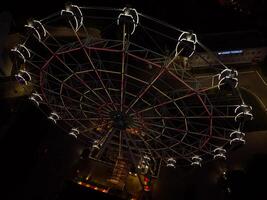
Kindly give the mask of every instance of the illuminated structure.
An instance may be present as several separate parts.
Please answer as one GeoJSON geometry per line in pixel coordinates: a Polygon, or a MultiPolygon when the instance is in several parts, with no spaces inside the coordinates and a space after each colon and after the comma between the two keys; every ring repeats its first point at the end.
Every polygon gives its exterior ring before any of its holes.
{"type": "Polygon", "coordinates": [[[211,66],[216,66],[201,57],[198,48],[216,58],[197,38],[195,33],[182,30],[143,14],[132,8],[115,9],[111,8],[81,7],[74,5],[67,5],[65,9],[42,20],[31,20],[26,26],[29,36],[24,43],[16,46],[12,51],[15,57],[14,62],[18,71],[17,78],[20,83],[34,85],[35,91],[30,98],[38,105],[45,104],[50,110],[47,114],[49,119],[66,130],[68,134],[76,138],[86,146],[91,148],[90,158],[109,163],[115,167],[109,182],[122,186],[129,168],[134,168],[138,175],[148,175],[157,177],[162,165],[174,168],[180,165],[189,165],[200,166],[208,159],[220,157],[225,158],[225,152],[228,144],[238,140],[243,141],[245,135],[241,132],[244,122],[252,119],[252,108],[246,105],[240,95],[238,84],[238,74],[236,70],[230,69],[222,63],[216,63],[218,84],[212,85],[206,85],[195,77],[190,70],[181,64],[181,60],[189,60],[196,57],[211,66]],[[65,38],[50,33],[49,27],[58,26],[58,23],[68,27],[73,36],[65,38]],[[88,25],[92,28],[98,28],[101,32],[101,37],[96,37],[91,34],[88,25]],[[224,95],[226,91],[232,95],[224,95]]]}

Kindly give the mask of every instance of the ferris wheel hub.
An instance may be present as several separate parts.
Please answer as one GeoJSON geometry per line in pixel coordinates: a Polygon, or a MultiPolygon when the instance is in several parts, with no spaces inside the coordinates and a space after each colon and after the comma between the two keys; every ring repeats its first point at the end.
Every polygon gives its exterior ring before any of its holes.
{"type": "Polygon", "coordinates": [[[120,129],[121,130],[125,130],[125,129],[130,127],[132,123],[132,119],[129,115],[124,112],[118,111],[113,111],[110,113],[110,117],[113,123],[112,123],[114,128],[120,129]]]}

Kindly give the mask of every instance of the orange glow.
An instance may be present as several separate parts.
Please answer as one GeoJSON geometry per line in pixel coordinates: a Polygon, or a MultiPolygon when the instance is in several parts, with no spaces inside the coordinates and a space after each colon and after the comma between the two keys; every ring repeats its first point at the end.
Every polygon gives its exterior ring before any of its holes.
{"type": "Polygon", "coordinates": [[[129,133],[135,135],[139,135],[141,131],[140,130],[139,128],[128,128],[126,129],[127,133],[129,133]]]}
{"type": "Polygon", "coordinates": [[[84,186],[88,188],[90,188],[104,193],[108,193],[109,189],[105,189],[99,188],[95,186],[91,185],[90,184],[79,181],[79,182],[76,183],[83,186],[84,186]]]}
{"type": "Polygon", "coordinates": [[[97,127],[96,129],[97,131],[101,131],[103,129],[101,127],[97,127]]]}

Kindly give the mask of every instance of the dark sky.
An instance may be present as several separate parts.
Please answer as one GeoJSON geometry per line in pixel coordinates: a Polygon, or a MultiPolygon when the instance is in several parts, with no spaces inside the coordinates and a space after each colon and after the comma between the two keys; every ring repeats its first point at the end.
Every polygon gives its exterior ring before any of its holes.
{"type": "MultiPolygon", "coordinates": [[[[266,44],[266,34],[267,26],[264,19],[267,12],[267,7],[265,1],[253,1],[256,3],[249,4],[251,13],[249,14],[239,12],[229,7],[222,6],[218,0],[207,0],[203,1],[197,0],[187,0],[174,2],[173,0],[164,0],[160,1],[150,0],[115,0],[117,1],[106,0],[96,1],[81,0],[79,1],[71,1],[75,4],[85,6],[96,6],[119,7],[124,7],[126,4],[136,8],[140,12],[147,14],[167,22],[185,30],[192,30],[198,34],[200,34],[200,38],[211,46],[223,49],[234,45],[238,47],[262,46],[266,44]],[[224,41],[229,41],[228,43],[224,41]]],[[[65,1],[61,0],[31,1],[27,0],[21,1],[10,0],[5,2],[5,5],[1,5],[1,10],[9,10],[12,14],[14,18],[14,26],[15,30],[22,27],[26,20],[31,17],[40,19],[63,8],[65,1]]],[[[246,0],[245,2],[254,2],[251,0],[246,0]]]]}

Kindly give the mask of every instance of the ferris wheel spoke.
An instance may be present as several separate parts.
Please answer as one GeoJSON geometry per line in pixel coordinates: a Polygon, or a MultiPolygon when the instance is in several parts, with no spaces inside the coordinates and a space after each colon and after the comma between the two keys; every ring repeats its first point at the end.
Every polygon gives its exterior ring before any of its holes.
{"type": "MultiPolygon", "coordinates": [[[[170,100],[172,100],[172,98],[168,95],[156,87],[154,85],[153,88],[159,92],[161,94],[170,100]]],[[[176,108],[178,109],[182,116],[185,116],[184,112],[182,111],[175,101],[173,102],[176,108]]]]}
{"type": "MultiPolygon", "coordinates": [[[[63,95],[56,92],[47,88],[43,88],[44,90],[50,93],[58,96],[59,98],[60,96],[65,98],[73,102],[84,105],[85,106],[93,109],[96,110],[96,107],[90,105],[79,101],[68,96],[63,95]]],[[[84,110],[79,110],[81,111],[89,113],[91,113],[91,112],[84,110]]],[[[32,83],[34,85],[37,87],[39,86],[32,83]]],[[[97,114],[99,113],[94,113],[97,114]]]]}
{"type": "MultiPolygon", "coordinates": [[[[86,135],[80,131],[80,134],[84,136],[84,138],[85,136],[87,140],[88,139],[92,140],[93,138],[87,135],[86,135]]],[[[64,121],[64,123],[68,124],[70,128],[73,128],[73,123],[70,123],[70,121],[64,121]]],[[[77,122],[79,124],[80,124],[83,129],[88,129],[88,127],[81,123],[77,122]]],[[[79,141],[81,141],[81,142],[83,141],[79,138],[78,137],[79,141]]]]}
{"type": "MultiPolygon", "coordinates": [[[[199,150],[208,154],[212,154],[210,152],[206,151],[201,148],[199,148],[185,142],[182,141],[184,140],[179,140],[171,136],[163,135],[165,137],[172,140],[172,141],[176,141],[175,144],[169,146],[171,147],[171,148],[176,146],[180,144],[182,144],[189,147],[194,149],[199,150]]],[[[170,129],[170,127],[166,127],[166,129],[170,129]]]]}
{"type": "MultiPolygon", "coordinates": [[[[138,162],[135,158],[135,156],[130,147],[128,140],[129,140],[126,134],[124,133],[125,140],[129,150],[131,159],[132,159],[132,163],[134,164],[135,171],[137,172],[138,170],[138,162]]],[[[137,173],[138,178],[140,184],[143,188],[144,183],[143,185],[143,181],[142,181],[139,173],[137,173]]],[[[139,152],[139,157],[140,157],[142,156],[138,148],[136,148],[139,152]]],[[[135,146],[135,142],[134,144],[132,140],[132,142],[135,146]]]]}
{"type": "MultiPolygon", "coordinates": [[[[71,107],[68,107],[65,105],[62,106],[68,109],[70,109],[76,111],[88,113],[88,114],[99,115],[99,113],[85,110],[80,109],[71,107]]],[[[45,88],[45,90],[53,94],[60,96],[59,94],[51,90],[45,88]]],[[[47,103],[40,102],[38,103],[45,104],[49,103],[48,104],[51,106],[55,106],[58,104],[52,104],[48,102],[47,103]]],[[[76,101],[76,100],[69,97],[64,96],[67,98],[72,101],[76,102],[77,103],[81,103],[76,101]]],[[[84,104],[88,107],[90,105],[84,104]]]]}
{"type": "MultiPolygon", "coordinates": [[[[40,58],[44,63],[40,68],[40,66],[38,67],[36,64],[35,67],[36,65],[39,70],[39,68],[41,69],[44,71],[44,69],[45,69],[50,65],[60,71],[64,74],[66,74],[68,73],[61,68],[61,67],[56,64],[52,62],[55,57],[55,56],[56,55],[52,54],[49,59],[47,59],[43,57],[37,53],[32,50],[30,50],[31,53],[36,56],[40,58]]],[[[30,62],[31,64],[35,64],[29,60],[27,61],[30,62]]],[[[44,42],[43,44],[45,44],[44,42]]],[[[48,70],[47,71],[48,73],[48,70]]]]}
{"type": "MultiPolygon", "coordinates": [[[[176,58],[176,56],[174,56],[174,57],[169,64],[166,65],[162,71],[162,69],[163,68],[158,65],[154,65],[157,67],[160,67],[161,69],[161,72],[159,74],[163,71],[164,72],[166,71],[177,80],[190,90],[195,92],[198,98],[204,107],[207,113],[210,115],[210,113],[202,99],[195,89],[194,89],[183,80],[176,75],[168,69],[168,67],[176,58]]],[[[129,107],[127,111],[138,101],[140,96],[142,97],[144,94],[150,87],[153,84],[153,80],[149,85],[145,87],[145,89],[140,93],[136,99],[129,107]]],[[[145,59],[141,58],[132,54],[128,54],[130,55],[144,62],[150,63],[145,59]]],[[[157,77],[156,78],[157,80],[157,77]]]]}
{"type": "Polygon", "coordinates": [[[176,98],[175,98],[171,100],[166,101],[156,105],[148,107],[142,110],[140,110],[135,113],[131,113],[130,116],[138,114],[149,111],[155,108],[158,108],[163,106],[174,102],[177,101],[190,97],[196,94],[194,93],[190,93],[188,94],[187,94],[183,96],[176,98]]]}
{"type": "MultiPolygon", "coordinates": [[[[62,81],[60,92],[61,94],[63,87],[64,83],[66,83],[68,79],[69,79],[74,75],[72,75],[68,77],[62,81]]],[[[96,89],[89,89],[88,91],[87,89],[87,93],[89,90],[91,93],[93,90],[95,95],[98,99],[101,98],[97,93],[95,90],[96,89]]],[[[85,97],[89,100],[92,101],[86,94],[86,97],[83,93],[83,96],[80,97],[85,97]]],[[[107,108],[106,108],[107,110],[109,106],[108,106],[105,101],[102,102],[106,105],[107,105],[107,108]]],[[[94,101],[93,101],[94,103],[96,102],[94,101]]]]}
{"type": "MultiPolygon", "coordinates": [[[[202,134],[201,132],[195,132],[187,130],[183,130],[178,128],[175,128],[166,126],[162,126],[157,124],[151,123],[146,123],[151,125],[153,126],[157,126],[155,127],[167,129],[180,132],[184,132],[186,134],[196,135],[199,136],[207,137],[210,135],[206,134],[202,134]]],[[[222,137],[211,135],[211,138],[222,140],[227,141],[229,141],[229,139],[222,137]]]]}
{"type": "Polygon", "coordinates": [[[84,52],[95,73],[98,78],[108,97],[110,101],[111,102],[114,109],[117,110],[117,109],[113,100],[111,97],[111,96],[106,88],[106,87],[100,75],[99,74],[99,73],[93,62],[88,54],[88,53],[85,48],[81,41],[80,37],[79,36],[76,31],[75,31],[73,26],[69,20],[69,23],[78,41],[82,47],[82,49],[84,52]]]}
{"type": "MultiPolygon", "coordinates": [[[[106,116],[109,115],[110,111],[108,108],[108,105],[107,107],[104,103],[104,105],[101,105],[101,113],[105,114],[106,116]]],[[[83,110],[84,110],[83,107],[83,103],[80,103],[80,109],[83,110]]],[[[80,97],[79,101],[82,102],[83,102],[83,96],[80,96],[80,97]]],[[[99,106],[98,108],[94,107],[95,111],[96,110],[99,110],[99,106]]],[[[86,95],[87,92],[91,92],[90,91],[86,91],[85,93],[84,91],[84,95],[86,95]]],[[[98,112],[98,114],[100,114],[99,111],[98,112]]]]}
{"type": "MultiPolygon", "coordinates": [[[[75,108],[62,105],[55,104],[51,103],[49,103],[49,106],[62,109],[67,109],[79,112],[83,111],[82,110],[75,108]]],[[[97,113],[95,113],[88,111],[84,111],[84,112],[97,115],[97,113]]],[[[45,104],[46,106],[46,103],[40,102],[40,104],[45,104]]]]}
{"type": "MultiPolygon", "coordinates": [[[[145,135],[147,136],[157,143],[163,146],[164,146],[164,148],[169,150],[175,154],[179,157],[181,157],[187,160],[189,159],[185,157],[183,157],[185,156],[181,154],[176,151],[162,142],[157,139],[152,137],[148,134],[145,135]]],[[[146,130],[151,131],[149,129],[146,130]]]]}
{"type": "Polygon", "coordinates": [[[138,102],[151,87],[162,75],[163,74],[167,71],[170,65],[175,61],[176,57],[175,55],[166,65],[162,66],[158,74],[157,72],[157,75],[154,75],[156,76],[151,79],[153,80],[150,80],[149,84],[142,89],[138,94],[136,99],[129,105],[127,111],[126,109],[126,113],[138,102]]]}
{"type": "Polygon", "coordinates": [[[126,32],[125,34],[126,30],[125,30],[126,28],[124,23],[123,28],[122,39],[123,45],[122,50],[122,54],[121,71],[121,86],[120,91],[121,89],[120,94],[120,109],[121,113],[123,111],[124,99],[124,95],[125,91],[124,90],[126,85],[125,72],[126,68],[125,70],[125,63],[126,65],[125,61],[126,57],[125,59],[126,53],[126,44],[127,46],[126,41],[127,43],[126,38],[126,32]]]}
{"type": "MultiPolygon", "coordinates": [[[[138,13],[139,15],[139,16],[143,17],[148,20],[150,20],[157,23],[157,24],[162,25],[173,30],[178,33],[178,32],[182,33],[180,32],[185,32],[181,29],[176,27],[165,22],[155,18],[142,13],[138,13]]],[[[177,38],[174,38],[175,42],[177,38]]]]}
{"type": "MultiPolygon", "coordinates": [[[[164,125],[164,126],[152,123],[147,123],[147,124],[160,128],[164,130],[171,130],[176,132],[180,134],[181,133],[183,133],[183,136],[181,140],[177,140],[179,141],[181,141],[182,142],[185,137],[189,132],[190,134],[190,131],[181,129],[179,128],[175,128],[167,126],[164,125]]],[[[159,133],[161,132],[155,131],[152,129],[150,129],[150,130],[159,134],[159,136],[169,137],[170,139],[170,136],[168,136],[165,134],[163,134],[159,133]]],[[[206,134],[205,136],[207,136],[206,134]]],[[[176,140],[178,139],[174,139],[176,140]]]]}
{"type": "MultiPolygon", "coordinates": [[[[229,128],[225,126],[221,126],[215,125],[213,124],[212,126],[213,128],[218,130],[223,131],[233,132],[235,130],[230,128],[229,128]]],[[[193,121],[188,122],[192,125],[200,126],[207,127],[207,125],[208,124],[199,122],[193,121]]]]}
{"type": "MultiPolygon", "coordinates": [[[[148,107],[142,110],[140,110],[134,113],[131,113],[130,116],[131,116],[145,112],[149,111],[155,108],[161,107],[168,104],[178,101],[180,101],[186,98],[193,96],[197,94],[196,92],[191,92],[193,93],[186,94],[183,96],[172,99],[161,103],[153,106],[148,107]]],[[[218,86],[213,86],[213,87],[202,89],[198,91],[199,93],[202,92],[207,91],[213,88],[217,87],[218,86]]]]}
{"type": "Polygon", "coordinates": [[[74,120],[83,121],[92,121],[90,120],[95,121],[96,121],[104,119],[110,119],[106,117],[107,118],[96,117],[98,118],[91,118],[91,117],[87,119],[85,118],[63,118],[60,120],[69,121],[74,121],[72,120],[76,121],[74,120]]]}
{"type": "Polygon", "coordinates": [[[108,130],[105,136],[100,139],[100,141],[102,145],[102,146],[96,156],[97,159],[100,159],[103,154],[105,150],[108,146],[108,145],[111,141],[116,131],[117,130],[115,130],[112,128],[108,130]]]}
{"type": "Polygon", "coordinates": [[[162,47],[160,47],[160,46],[151,35],[146,28],[143,28],[145,27],[141,25],[140,27],[142,28],[144,32],[149,38],[155,46],[160,52],[160,53],[164,54],[167,53],[163,51],[162,47]]]}
{"type": "Polygon", "coordinates": [[[172,120],[179,119],[212,119],[210,118],[215,119],[222,119],[231,118],[235,118],[235,116],[210,116],[212,117],[208,116],[170,116],[154,117],[144,116],[141,118],[146,119],[152,120],[155,119],[163,119],[167,120],[168,119],[172,120]]]}
{"type": "Polygon", "coordinates": [[[85,83],[85,81],[80,78],[77,74],[77,73],[72,70],[59,56],[60,55],[58,55],[49,48],[46,44],[41,41],[41,42],[46,49],[62,64],[67,68],[65,69],[68,69],[72,74],[73,75],[88,89],[99,98],[100,102],[101,100],[103,104],[104,103],[106,102],[98,95],[85,83]]]}
{"type": "MultiPolygon", "coordinates": [[[[150,153],[153,157],[153,151],[155,155],[157,155],[158,158],[161,158],[162,157],[160,153],[158,153],[158,150],[153,148],[142,136],[138,135],[137,136],[144,144],[146,148],[150,153]]],[[[131,137],[130,134],[129,137],[131,137]]]]}
{"type": "Polygon", "coordinates": [[[136,142],[131,136],[131,134],[128,134],[126,131],[124,135],[126,140],[127,140],[127,144],[129,147],[129,149],[133,149],[137,151],[138,151],[139,155],[140,158],[145,152],[146,154],[147,152],[147,151],[152,155],[154,155],[150,152],[152,151],[148,148],[149,149],[142,149],[142,150],[144,153],[142,153],[140,149],[141,148],[137,146],[136,142]],[[132,144],[132,145],[129,144],[129,140],[132,144]]]}
{"type": "MultiPolygon", "coordinates": [[[[194,89],[190,86],[183,80],[171,71],[169,70],[168,69],[168,73],[184,85],[189,89],[192,91],[197,91],[194,89]]],[[[197,97],[205,109],[208,114],[211,115],[209,110],[208,109],[206,105],[203,101],[203,100],[198,92],[197,94],[196,92],[197,97]]]]}
{"type": "MultiPolygon", "coordinates": [[[[149,129],[146,127],[142,127],[142,125],[138,123],[135,123],[136,127],[139,127],[141,131],[143,128],[148,132],[150,132],[150,134],[144,133],[146,137],[147,136],[149,135],[150,139],[154,138],[155,140],[159,141],[158,139],[162,134],[163,133],[150,128],[149,129]],[[156,135],[156,136],[153,134],[154,132],[156,135]],[[153,136],[153,137],[151,136],[152,134],[153,136]]],[[[165,128],[162,129],[165,130],[165,128]]]]}

